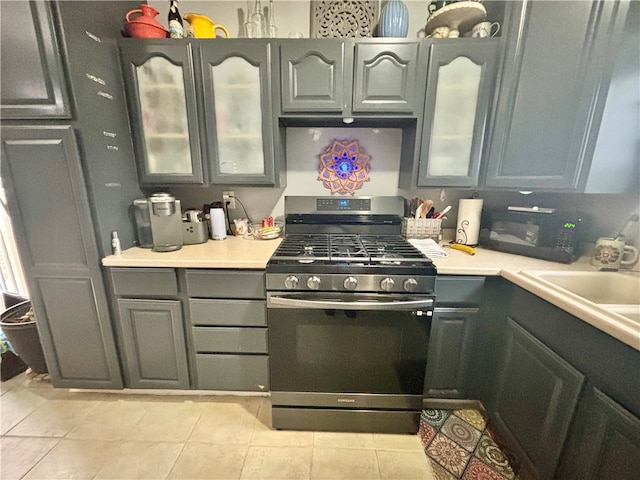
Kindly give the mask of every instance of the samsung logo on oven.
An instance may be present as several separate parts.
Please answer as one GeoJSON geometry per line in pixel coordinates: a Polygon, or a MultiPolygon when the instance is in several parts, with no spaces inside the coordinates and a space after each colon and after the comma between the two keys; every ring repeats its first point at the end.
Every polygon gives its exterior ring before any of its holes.
{"type": "Polygon", "coordinates": [[[355,403],[355,399],[339,398],[337,400],[338,403],[355,403]]]}

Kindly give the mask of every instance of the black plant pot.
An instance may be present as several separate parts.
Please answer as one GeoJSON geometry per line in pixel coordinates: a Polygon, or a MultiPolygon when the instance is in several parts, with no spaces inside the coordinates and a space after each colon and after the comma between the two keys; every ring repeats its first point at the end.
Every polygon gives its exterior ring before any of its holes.
{"type": "Polygon", "coordinates": [[[35,318],[21,319],[28,313],[31,308],[31,301],[25,301],[9,308],[0,315],[0,327],[18,356],[31,368],[33,372],[39,374],[48,373],[48,369],[38,334],[35,318]]]}

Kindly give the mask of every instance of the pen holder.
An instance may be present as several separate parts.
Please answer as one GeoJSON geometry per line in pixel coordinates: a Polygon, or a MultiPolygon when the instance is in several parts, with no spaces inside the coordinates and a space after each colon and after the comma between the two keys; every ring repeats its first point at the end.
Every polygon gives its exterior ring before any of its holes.
{"type": "Polygon", "coordinates": [[[430,238],[436,241],[440,241],[442,238],[442,219],[433,219],[431,218],[425,219],[403,218],[402,229],[402,234],[405,238],[422,239],[430,238]]]}

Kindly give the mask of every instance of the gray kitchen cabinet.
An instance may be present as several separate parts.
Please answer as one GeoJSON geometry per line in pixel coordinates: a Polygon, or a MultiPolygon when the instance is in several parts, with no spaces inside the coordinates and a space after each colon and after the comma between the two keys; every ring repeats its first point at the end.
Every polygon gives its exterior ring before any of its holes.
{"type": "Polygon", "coordinates": [[[467,187],[478,185],[480,165],[483,154],[494,90],[498,61],[499,39],[456,39],[452,40],[436,40],[430,44],[422,138],[418,170],[417,185],[421,187],[434,186],[467,187]]]}
{"type": "Polygon", "coordinates": [[[433,316],[430,336],[424,394],[425,398],[442,398],[451,399],[464,398],[466,378],[470,359],[471,348],[478,312],[478,308],[436,308],[433,316]]]}
{"type": "Polygon", "coordinates": [[[182,41],[168,43],[162,40],[123,40],[120,48],[129,107],[130,123],[135,149],[140,184],[203,184],[205,180],[200,142],[195,77],[192,59],[194,53],[190,44],[182,41]]]}
{"type": "Polygon", "coordinates": [[[264,271],[230,270],[205,270],[187,269],[184,274],[184,280],[188,297],[189,309],[192,360],[195,365],[195,376],[197,380],[197,388],[210,390],[249,391],[267,391],[269,387],[268,352],[264,271]]]}
{"type": "Polygon", "coordinates": [[[480,304],[485,281],[485,277],[451,276],[438,276],[436,280],[436,306],[431,326],[424,391],[425,406],[432,399],[456,399],[467,398],[467,384],[471,366],[471,357],[478,315],[478,308],[480,304]]]}
{"type": "Polygon", "coordinates": [[[597,388],[592,388],[581,403],[581,407],[577,412],[568,445],[564,452],[563,462],[555,478],[566,480],[631,480],[636,479],[640,470],[640,419],[597,388]]]}
{"type": "Polygon", "coordinates": [[[607,1],[597,0],[578,2],[542,2],[527,0],[513,3],[507,21],[514,29],[505,38],[506,48],[494,125],[486,171],[486,187],[578,191],[583,188],[589,171],[613,66],[622,34],[629,2],[624,0],[607,1]]]}
{"type": "Polygon", "coordinates": [[[2,125],[2,168],[3,184],[7,192],[8,207],[37,320],[38,330],[53,385],[57,387],[100,388],[122,388],[122,381],[100,266],[100,256],[96,241],[79,149],[73,129],[68,125],[2,125]]]}
{"type": "Polygon", "coordinates": [[[119,267],[108,269],[109,287],[111,292],[113,309],[117,313],[116,324],[126,387],[133,388],[187,389],[190,385],[184,323],[177,279],[175,270],[171,268],[137,268],[119,267]]]}
{"type": "Polygon", "coordinates": [[[126,40],[121,40],[121,52],[128,97],[131,128],[136,149],[140,183],[145,185],[184,184],[233,184],[274,185],[281,180],[274,146],[277,142],[278,129],[274,129],[274,114],[272,106],[272,78],[273,48],[269,41],[237,39],[214,43],[209,40],[126,40]]]}
{"type": "Polygon", "coordinates": [[[0,116],[1,120],[20,119],[71,118],[71,109],[62,56],[61,39],[56,29],[57,15],[57,3],[42,0],[26,1],[0,2],[0,38],[2,65],[0,116]]]}
{"type": "Polygon", "coordinates": [[[189,379],[183,321],[180,300],[134,299],[118,299],[118,318],[122,335],[119,342],[124,356],[124,370],[126,385],[131,388],[189,389],[189,379]]]}
{"type": "Polygon", "coordinates": [[[511,318],[507,318],[506,339],[501,358],[497,366],[497,381],[495,385],[495,398],[490,411],[491,420],[498,431],[506,440],[526,468],[533,473],[535,478],[542,480],[553,478],[571,422],[584,379],[584,375],[519,325],[511,318]]]}
{"type": "Polygon", "coordinates": [[[420,41],[377,40],[365,41],[318,39],[320,40],[291,41],[283,40],[280,45],[282,114],[335,114],[341,116],[368,114],[406,116],[410,117],[420,114],[423,97],[423,81],[424,72],[421,66],[420,41]]]}

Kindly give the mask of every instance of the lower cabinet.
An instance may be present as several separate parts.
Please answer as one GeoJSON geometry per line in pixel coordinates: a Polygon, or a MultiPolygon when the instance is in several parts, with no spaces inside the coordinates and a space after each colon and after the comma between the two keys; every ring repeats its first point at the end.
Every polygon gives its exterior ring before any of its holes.
{"type": "Polygon", "coordinates": [[[636,480],[640,471],[640,419],[597,388],[590,388],[579,408],[574,421],[573,431],[564,452],[562,463],[555,478],[566,480],[636,480]]]}
{"type": "Polygon", "coordinates": [[[430,338],[425,383],[424,396],[430,398],[440,398],[455,399],[464,397],[466,379],[474,331],[478,312],[478,308],[436,308],[433,316],[430,338]]]}
{"type": "Polygon", "coordinates": [[[507,322],[507,335],[502,357],[498,366],[498,377],[495,394],[496,398],[491,414],[494,424],[529,470],[540,480],[552,479],[563,447],[584,379],[582,374],[514,321],[510,317],[507,322]]]}
{"type": "Polygon", "coordinates": [[[110,285],[114,298],[114,309],[117,313],[117,327],[121,357],[124,372],[125,386],[131,388],[181,389],[189,389],[190,385],[183,317],[182,312],[182,303],[178,298],[178,286],[175,270],[168,268],[111,268],[110,273],[110,285]]]}
{"type": "Polygon", "coordinates": [[[125,377],[129,388],[148,388],[189,389],[189,381],[181,302],[176,300],[144,300],[118,299],[118,309],[120,327],[123,335],[120,343],[125,359],[125,377]]]}
{"type": "Polygon", "coordinates": [[[430,399],[462,399],[467,397],[467,385],[470,373],[472,348],[485,278],[469,276],[438,276],[436,280],[436,306],[431,326],[424,391],[423,395],[426,402],[430,399]]]}
{"type": "Polygon", "coordinates": [[[268,354],[264,271],[232,270],[186,270],[185,277],[190,322],[191,348],[197,388],[205,390],[252,391],[268,391],[269,385],[268,354]]]}

